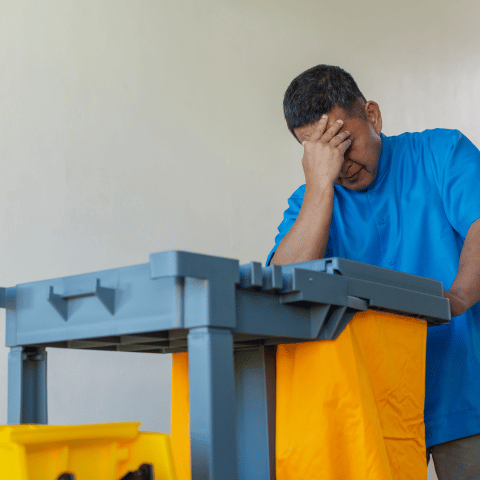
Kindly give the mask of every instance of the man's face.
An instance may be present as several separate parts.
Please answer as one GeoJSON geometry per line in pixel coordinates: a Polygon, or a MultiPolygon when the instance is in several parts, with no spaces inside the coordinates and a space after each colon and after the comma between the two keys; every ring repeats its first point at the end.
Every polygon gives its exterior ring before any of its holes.
{"type": "MultiPolygon", "coordinates": [[[[381,114],[378,105],[370,101],[365,104],[366,118],[356,117],[349,117],[341,107],[335,106],[328,114],[328,120],[327,129],[340,118],[344,123],[338,133],[347,130],[352,143],[345,153],[344,160],[340,174],[335,183],[351,190],[364,190],[375,180],[378,170],[378,166],[382,148],[382,143],[380,135],[382,124],[381,114]]],[[[294,129],[294,133],[300,142],[310,139],[311,135],[317,130],[318,121],[308,125],[294,129]]]]}

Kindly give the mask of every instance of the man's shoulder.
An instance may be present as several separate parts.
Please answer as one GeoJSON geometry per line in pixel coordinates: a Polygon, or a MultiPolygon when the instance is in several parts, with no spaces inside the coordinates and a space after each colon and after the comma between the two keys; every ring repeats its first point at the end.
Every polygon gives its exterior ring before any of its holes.
{"type": "Polygon", "coordinates": [[[396,136],[388,137],[391,145],[391,150],[393,158],[401,159],[404,166],[406,161],[416,166],[420,164],[428,165],[435,170],[442,171],[446,161],[456,149],[463,136],[460,131],[451,129],[438,128],[425,130],[421,132],[406,132],[396,136]]]}
{"type": "Polygon", "coordinates": [[[419,132],[405,132],[401,134],[387,137],[398,146],[403,145],[411,144],[429,144],[433,147],[437,145],[442,146],[448,144],[457,143],[462,136],[460,131],[452,129],[438,128],[434,129],[429,129],[419,132]]]}

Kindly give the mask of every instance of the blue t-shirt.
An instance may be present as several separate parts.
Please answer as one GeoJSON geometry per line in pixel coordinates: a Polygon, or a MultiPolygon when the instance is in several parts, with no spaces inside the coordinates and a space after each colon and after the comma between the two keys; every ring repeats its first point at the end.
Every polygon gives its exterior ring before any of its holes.
{"type": "MultiPolygon", "coordinates": [[[[439,280],[448,291],[457,273],[460,254],[468,230],[471,224],[480,217],[480,152],[464,135],[455,130],[434,129],[419,133],[407,133],[394,137],[382,136],[382,149],[377,177],[366,191],[354,191],[335,185],[334,205],[326,256],[346,258],[439,280]]],[[[480,301],[463,315],[452,318],[450,324],[428,328],[427,339],[425,419],[427,447],[440,443],[480,433],[480,301]]],[[[301,207],[305,190],[304,184],[291,196],[276,238],[276,244],[267,261],[268,265],[279,243],[294,223],[301,207]]]]}

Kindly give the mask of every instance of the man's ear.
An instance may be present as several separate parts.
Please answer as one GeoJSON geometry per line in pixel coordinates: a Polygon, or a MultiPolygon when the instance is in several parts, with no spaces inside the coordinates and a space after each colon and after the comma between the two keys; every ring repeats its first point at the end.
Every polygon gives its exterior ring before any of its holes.
{"type": "Polygon", "coordinates": [[[379,106],[376,102],[372,101],[367,101],[365,105],[365,110],[367,117],[367,119],[372,125],[377,134],[379,135],[382,129],[382,119],[381,112],[379,106]]]}

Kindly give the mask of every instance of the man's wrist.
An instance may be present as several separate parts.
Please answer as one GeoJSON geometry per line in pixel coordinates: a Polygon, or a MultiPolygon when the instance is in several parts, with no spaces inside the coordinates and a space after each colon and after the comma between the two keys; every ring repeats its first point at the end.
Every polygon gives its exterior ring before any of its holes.
{"type": "Polygon", "coordinates": [[[306,195],[310,194],[318,197],[327,194],[333,194],[334,188],[334,182],[327,179],[323,181],[318,181],[314,183],[306,183],[305,194],[306,195]]]}
{"type": "Polygon", "coordinates": [[[451,315],[452,317],[460,315],[466,312],[473,304],[469,300],[467,294],[461,290],[452,289],[449,291],[444,290],[444,296],[449,299],[450,305],[451,315]]]}

